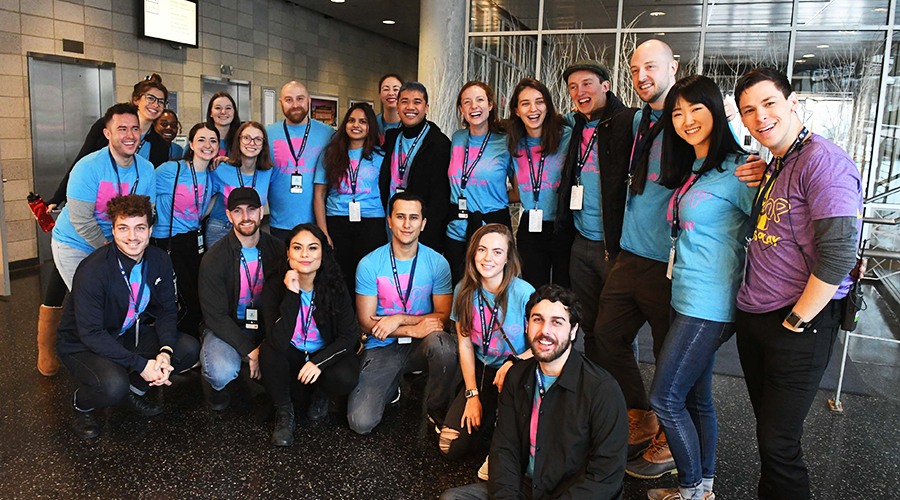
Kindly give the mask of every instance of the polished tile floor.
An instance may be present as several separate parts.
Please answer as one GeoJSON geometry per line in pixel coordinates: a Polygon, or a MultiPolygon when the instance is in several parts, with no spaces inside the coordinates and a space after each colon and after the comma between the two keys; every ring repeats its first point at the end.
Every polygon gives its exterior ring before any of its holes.
{"type": "MultiPolygon", "coordinates": [[[[55,378],[42,378],[35,369],[35,336],[40,289],[36,273],[14,272],[12,298],[0,299],[0,499],[60,498],[104,498],[167,499],[199,498],[388,499],[435,499],[445,488],[473,481],[488,447],[466,461],[449,463],[438,457],[436,436],[426,428],[422,414],[422,377],[406,379],[400,404],[386,412],[386,421],[368,438],[354,435],[336,411],[322,424],[312,425],[301,419],[293,448],[276,449],[267,444],[272,422],[259,422],[259,398],[253,399],[254,388],[236,382],[232,407],[214,416],[204,408],[198,373],[192,372],[155,396],[164,403],[165,413],[155,418],[140,418],[114,407],[99,413],[104,435],[89,443],[73,437],[68,428],[74,382],[63,369],[55,378]]],[[[880,381],[871,396],[844,395],[845,415],[829,414],[825,401],[832,395],[821,390],[807,423],[804,443],[815,499],[899,499],[900,467],[900,386],[883,382],[897,379],[896,367],[871,365],[866,372],[880,381]]],[[[758,470],[753,417],[742,378],[715,375],[714,392],[720,423],[715,492],[723,500],[753,498],[758,470]]],[[[624,499],[643,499],[649,487],[675,486],[675,476],[650,481],[626,479],[624,499]]],[[[648,382],[653,367],[641,365],[648,382]]],[[[896,330],[896,319],[880,327],[896,330]]]]}

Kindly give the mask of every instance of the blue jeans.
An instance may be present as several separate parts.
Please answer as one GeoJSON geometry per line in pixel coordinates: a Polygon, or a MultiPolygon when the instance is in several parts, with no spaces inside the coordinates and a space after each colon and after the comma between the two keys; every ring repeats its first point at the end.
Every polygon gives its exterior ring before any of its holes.
{"type": "Polygon", "coordinates": [[[211,248],[215,243],[228,234],[232,230],[233,226],[230,221],[215,219],[210,217],[207,222],[205,237],[205,244],[207,249],[211,248]]]}
{"type": "Polygon", "coordinates": [[[200,351],[201,371],[204,379],[217,391],[224,389],[227,384],[238,377],[241,368],[242,358],[238,352],[231,345],[217,337],[208,327],[203,330],[203,342],[200,351]]]}
{"type": "Polygon", "coordinates": [[[489,495],[486,482],[478,482],[458,487],[445,490],[440,497],[440,500],[489,500],[489,495]]]}
{"type": "Polygon", "coordinates": [[[367,349],[363,352],[360,364],[359,383],[349,396],[348,405],[348,421],[351,429],[360,434],[369,434],[381,421],[385,406],[396,393],[401,377],[404,373],[428,369],[429,378],[425,389],[427,410],[442,418],[446,412],[452,392],[453,379],[456,371],[458,351],[456,343],[452,336],[442,331],[436,331],[421,339],[415,339],[409,344],[400,344],[396,342],[386,346],[367,349]]]}
{"type": "Polygon", "coordinates": [[[672,455],[678,470],[679,484],[685,488],[693,488],[701,484],[703,478],[713,478],[717,435],[717,423],[711,391],[713,365],[716,351],[734,332],[734,323],[723,323],[699,319],[673,312],[669,330],[656,363],[656,370],[650,392],[650,406],[657,415],[660,425],[664,429],[672,455]]]}

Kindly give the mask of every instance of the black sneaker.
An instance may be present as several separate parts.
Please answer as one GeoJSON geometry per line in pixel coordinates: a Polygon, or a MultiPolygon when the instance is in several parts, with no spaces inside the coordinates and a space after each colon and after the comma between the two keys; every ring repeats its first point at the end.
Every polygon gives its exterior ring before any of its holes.
{"type": "Polygon", "coordinates": [[[294,436],[295,422],[292,402],[287,404],[275,407],[275,424],[271,439],[271,443],[275,446],[291,446],[294,441],[294,436]]]}
{"type": "Polygon", "coordinates": [[[226,409],[230,402],[230,395],[226,387],[217,392],[204,378],[202,385],[206,401],[212,411],[222,411],[226,409]]]}
{"type": "Polygon", "coordinates": [[[133,392],[129,391],[127,395],[120,401],[119,405],[137,414],[144,416],[155,416],[162,413],[162,407],[153,403],[146,396],[139,396],[133,392]]]}
{"type": "Polygon", "coordinates": [[[319,421],[327,417],[329,409],[330,398],[322,394],[318,391],[316,391],[313,396],[307,412],[307,417],[312,421],[319,421]]]}
{"type": "Polygon", "coordinates": [[[90,439],[99,437],[100,433],[100,427],[96,420],[94,411],[81,411],[74,407],[74,417],[72,423],[72,427],[77,437],[84,439],[90,439]]]}

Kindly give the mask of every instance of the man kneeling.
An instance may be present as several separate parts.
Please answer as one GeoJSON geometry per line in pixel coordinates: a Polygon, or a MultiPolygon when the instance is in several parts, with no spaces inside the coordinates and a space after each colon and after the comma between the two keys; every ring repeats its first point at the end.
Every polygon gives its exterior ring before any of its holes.
{"type": "Polygon", "coordinates": [[[498,419],[491,446],[488,483],[473,484],[445,491],[441,499],[534,498],[565,498],[600,500],[620,498],[623,490],[628,434],[627,412],[622,394],[613,376],[572,349],[580,320],[577,300],[572,292],[555,285],[545,285],[533,294],[528,303],[528,340],[535,357],[517,362],[508,371],[498,405],[498,419]]]}
{"type": "Polygon", "coordinates": [[[82,385],[75,391],[73,428],[78,436],[86,439],[99,436],[100,430],[94,415],[94,409],[119,403],[137,413],[146,416],[158,415],[163,409],[143,397],[150,386],[170,385],[170,372],[187,370],[198,361],[199,345],[197,340],[176,330],[177,308],[172,262],[164,250],[148,246],[151,234],[152,208],[148,196],[128,195],[113,198],[107,203],[106,212],[112,224],[114,243],[94,251],[80,263],[74,275],[72,291],[64,310],[58,333],[57,351],[63,364],[82,385]],[[144,320],[155,318],[154,325],[147,325],[144,320]]]}

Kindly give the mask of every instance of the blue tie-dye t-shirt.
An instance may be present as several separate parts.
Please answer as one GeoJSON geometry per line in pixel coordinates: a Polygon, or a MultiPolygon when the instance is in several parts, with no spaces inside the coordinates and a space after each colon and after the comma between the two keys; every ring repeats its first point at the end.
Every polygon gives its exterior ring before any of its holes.
{"type": "MultiPolygon", "coordinates": [[[[362,148],[349,150],[350,167],[338,186],[331,186],[326,199],[326,216],[349,216],[349,203],[354,200],[360,203],[361,218],[374,218],[385,217],[385,212],[381,200],[379,184],[380,170],[384,156],[382,152],[376,149],[370,158],[362,158],[362,148]],[[356,191],[354,197],[350,176],[351,169],[356,177],[356,191]]],[[[325,168],[316,170],[315,179],[315,184],[327,184],[325,168]]]]}
{"type": "Polygon", "coordinates": [[[313,292],[307,292],[301,289],[300,292],[300,306],[296,320],[291,343],[296,349],[309,353],[313,353],[323,348],[325,344],[316,325],[316,323],[313,313],[315,309],[312,306],[313,292]],[[308,321],[308,328],[304,334],[304,320],[308,321]]]}
{"type": "Polygon", "coordinates": [[[185,160],[165,162],[156,171],[157,195],[157,221],[153,228],[153,236],[157,238],[170,238],[170,223],[171,225],[171,235],[181,234],[200,229],[200,220],[206,212],[212,192],[211,181],[212,177],[208,170],[197,172],[192,176],[190,164],[185,160]],[[194,176],[197,182],[195,195],[194,176]],[[174,217],[173,214],[173,198],[174,200],[174,217]],[[176,182],[176,173],[178,177],[176,182]]]}
{"type": "Polygon", "coordinates": [[[131,292],[128,298],[128,307],[125,320],[124,320],[120,335],[124,334],[131,326],[135,324],[137,318],[146,308],[150,299],[150,293],[149,286],[143,282],[143,271],[144,262],[133,266],[128,279],[131,292]],[[140,304],[136,307],[136,301],[140,296],[140,304]],[[140,292],[140,288],[143,283],[143,293],[140,292]]]}

